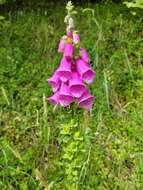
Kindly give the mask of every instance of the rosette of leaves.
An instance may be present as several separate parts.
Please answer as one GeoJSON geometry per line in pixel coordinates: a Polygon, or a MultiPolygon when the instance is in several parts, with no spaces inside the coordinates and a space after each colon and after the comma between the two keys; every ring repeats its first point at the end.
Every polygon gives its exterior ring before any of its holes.
{"type": "Polygon", "coordinates": [[[59,145],[60,143],[61,149],[61,155],[60,162],[62,173],[62,179],[63,179],[62,183],[66,189],[75,190],[77,190],[82,181],[81,178],[85,178],[82,176],[84,175],[83,168],[85,161],[87,157],[88,152],[87,147],[87,136],[86,139],[83,133],[78,124],[73,121],[75,120],[71,120],[69,123],[61,125],[60,128],[59,145]]]}

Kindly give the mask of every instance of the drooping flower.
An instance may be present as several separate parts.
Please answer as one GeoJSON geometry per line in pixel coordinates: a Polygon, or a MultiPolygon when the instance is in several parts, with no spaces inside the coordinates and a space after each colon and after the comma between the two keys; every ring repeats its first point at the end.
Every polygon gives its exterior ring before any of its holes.
{"type": "Polygon", "coordinates": [[[64,52],[64,58],[65,56],[68,60],[69,59],[73,57],[74,47],[72,43],[68,43],[65,45],[64,52]]]}
{"type": "Polygon", "coordinates": [[[66,34],[68,38],[72,38],[72,33],[69,29],[66,34]]]}
{"type": "Polygon", "coordinates": [[[87,63],[91,62],[90,61],[89,55],[88,54],[85,48],[80,48],[80,54],[79,54],[82,60],[86,62],[87,63]]]}
{"type": "Polygon", "coordinates": [[[54,92],[56,93],[52,96],[48,98],[49,102],[55,106],[56,105],[58,105],[59,101],[59,91],[56,91],[58,92],[54,92]]]}
{"type": "Polygon", "coordinates": [[[92,70],[89,65],[82,60],[83,59],[78,58],[76,61],[77,70],[81,76],[83,80],[87,83],[91,83],[93,80],[95,76],[95,71],[92,70]]]}
{"type": "Polygon", "coordinates": [[[60,85],[60,80],[58,74],[57,76],[57,72],[56,70],[52,77],[47,80],[47,81],[49,84],[49,86],[50,84],[53,90],[53,92],[56,92],[58,89],[60,85]]]}
{"type": "Polygon", "coordinates": [[[80,76],[77,72],[73,72],[72,75],[72,77],[69,81],[69,88],[72,95],[77,98],[81,97],[81,96],[84,92],[86,89],[84,83],[82,82],[82,78],[80,76]]]}
{"type": "Polygon", "coordinates": [[[71,69],[71,61],[66,59],[67,58],[63,57],[60,63],[60,65],[58,69],[57,70],[57,74],[59,77],[61,81],[66,82],[70,79],[72,74],[71,69]]]}
{"type": "Polygon", "coordinates": [[[92,107],[93,102],[95,98],[93,97],[95,96],[91,96],[89,92],[86,90],[83,94],[78,100],[78,106],[81,108],[88,110],[90,110],[92,107]]]}
{"type": "Polygon", "coordinates": [[[60,41],[59,45],[58,50],[59,53],[63,53],[66,45],[66,36],[63,36],[60,41]]]}
{"type": "Polygon", "coordinates": [[[71,94],[69,89],[68,84],[67,84],[63,82],[60,89],[59,96],[59,101],[60,105],[65,107],[71,104],[74,100],[74,98],[71,94]]]}

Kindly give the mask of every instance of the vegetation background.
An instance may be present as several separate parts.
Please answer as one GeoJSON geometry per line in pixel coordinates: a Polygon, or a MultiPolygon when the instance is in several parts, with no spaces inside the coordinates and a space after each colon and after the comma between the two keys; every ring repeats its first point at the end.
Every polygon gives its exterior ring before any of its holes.
{"type": "Polygon", "coordinates": [[[76,23],[76,27],[81,36],[81,43],[88,51],[91,57],[92,62],[92,66],[96,71],[96,78],[91,88],[92,94],[97,97],[94,106],[90,113],[85,112],[74,105],[71,109],[69,108],[64,109],[59,107],[54,113],[53,108],[46,100],[46,97],[51,95],[51,89],[47,84],[46,80],[53,72],[59,63],[61,57],[57,52],[57,47],[61,36],[65,34],[65,26],[63,22],[65,15],[65,1],[19,1],[1,0],[0,13],[0,129],[0,190],[7,190],[77,190],[143,190],[143,80],[143,30],[142,26],[143,18],[142,9],[138,9],[134,8],[129,10],[121,1],[74,1],[78,13],[75,19],[76,23]]]}

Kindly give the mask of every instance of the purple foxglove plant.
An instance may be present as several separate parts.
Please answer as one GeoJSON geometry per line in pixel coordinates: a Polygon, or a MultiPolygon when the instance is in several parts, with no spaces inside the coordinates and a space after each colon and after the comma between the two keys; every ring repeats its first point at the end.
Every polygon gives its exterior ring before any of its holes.
{"type": "Polygon", "coordinates": [[[77,31],[74,30],[74,25],[73,20],[70,12],[65,18],[65,22],[67,26],[66,33],[66,35],[61,38],[58,48],[58,52],[63,54],[60,64],[58,68],[54,73],[53,76],[48,79],[48,83],[52,88],[54,95],[48,98],[49,102],[53,105],[55,106],[59,105],[64,107],[68,106],[75,101],[78,105],[79,107],[89,111],[92,107],[95,98],[92,96],[86,88],[86,83],[88,84],[93,82],[95,75],[95,71],[91,68],[89,64],[90,60],[89,55],[85,48],[80,47],[80,37],[77,31]]]}

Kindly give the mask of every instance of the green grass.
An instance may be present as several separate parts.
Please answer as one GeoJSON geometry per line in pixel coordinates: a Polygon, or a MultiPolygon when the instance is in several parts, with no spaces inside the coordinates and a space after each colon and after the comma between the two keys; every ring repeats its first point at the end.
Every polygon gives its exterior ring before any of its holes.
{"type": "Polygon", "coordinates": [[[44,98],[51,95],[51,89],[47,84],[46,80],[53,72],[58,65],[61,57],[57,52],[57,48],[60,37],[65,33],[65,26],[63,22],[65,14],[64,7],[54,7],[54,9],[29,11],[23,10],[7,14],[5,22],[1,21],[0,26],[0,104],[1,108],[0,113],[0,151],[0,189],[5,190],[36,190],[47,189],[62,190],[66,189],[70,190],[74,189],[97,190],[143,190],[143,76],[143,58],[142,21],[141,17],[137,16],[133,17],[124,7],[117,5],[97,5],[93,7],[95,16],[88,12],[83,13],[81,7],[77,8],[78,14],[76,21],[76,26],[81,35],[82,46],[88,49],[90,55],[93,62],[93,67],[96,71],[96,78],[91,87],[92,94],[97,97],[93,108],[90,113],[86,113],[74,106],[72,110],[59,107],[54,113],[53,108],[44,98]]]}

